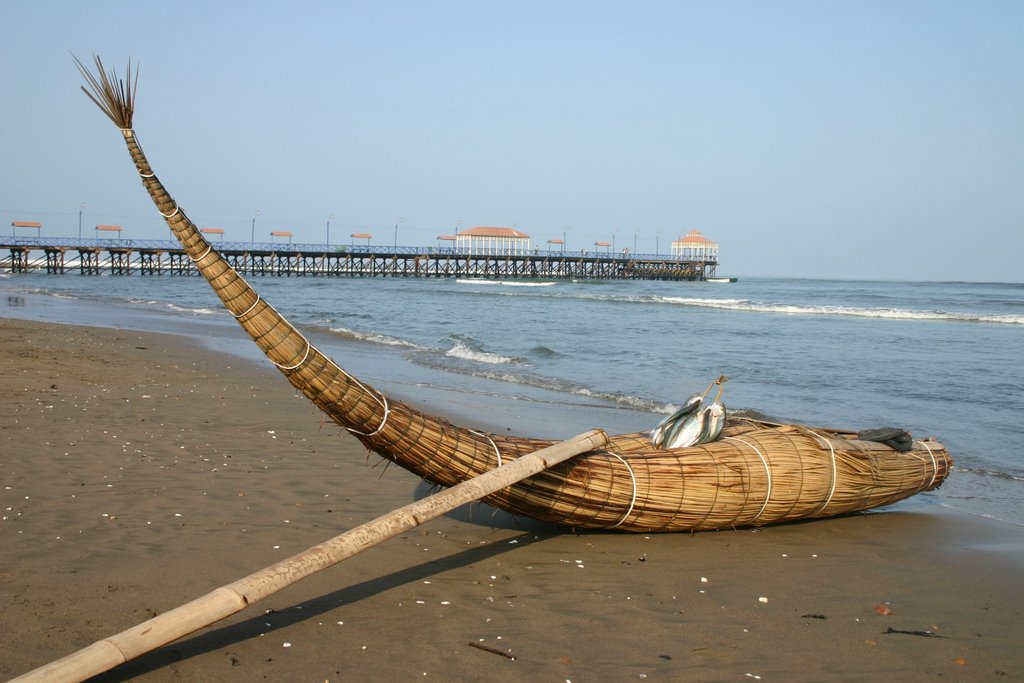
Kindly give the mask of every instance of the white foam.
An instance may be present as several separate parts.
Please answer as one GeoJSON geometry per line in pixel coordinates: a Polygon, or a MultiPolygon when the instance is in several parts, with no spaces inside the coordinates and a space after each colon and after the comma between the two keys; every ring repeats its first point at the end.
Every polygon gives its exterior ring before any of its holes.
{"type": "Polygon", "coordinates": [[[515,287],[544,287],[553,286],[558,283],[551,281],[535,282],[537,281],[508,281],[484,279],[457,279],[455,283],[460,284],[489,285],[495,285],[515,287]]]}
{"type": "Polygon", "coordinates": [[[1015,325],[1024,325],[1024,316],[1014,315],[992,315],[971,313],[884,308],[866,308],[835,306],[806,306],[790,304],[781,304],[761,303],[740,299],[691,298],[680,297],[662,297],[662,301],[669,304],[730,310],[795,315],[820,315],[858,317],[877,319],[937,321],[976,322],[1015,325]]]}
{"type": "Polygon", "coordinates": [[[167,307],[173,311],[201,315],[213,315],[223,313],[220,309],[216,310],[204,307],[194,308],[183,307],[172,303],[166,303],[167,307]]]}
{"type": "Polygon", "coordinates": [[[341,327],[330,327],[328,331],[343,337],[359,341],[363,341],[387,346],[391,346],[403,348],[418,349],[422,348],[411,342],[402,339],[376,333],[364,333],[341,327]]]}
{"type": "Polygon", "coordinates": [[[484,363],[493,364],[507,364],[516,362],[515,358],[487,352],[472,349],[461,342],[456,341],[453,347],[447,351],[445,355],[452,357],[484,363]]]}

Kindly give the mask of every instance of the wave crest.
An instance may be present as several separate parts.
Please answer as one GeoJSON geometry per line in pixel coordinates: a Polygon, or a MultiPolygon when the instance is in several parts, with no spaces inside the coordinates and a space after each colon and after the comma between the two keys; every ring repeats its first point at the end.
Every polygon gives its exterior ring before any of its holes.
{"type": "MultiPolygon", "coordinates": [[[[175,312],[186,313],[198,315],[218,315],[223,313],[223,309],[214,309],[203,307],[194,308],[181,306],[173,303],[167,303],[166,307],[175,312]]],[[[152,302],[145,302],[148,303],[159,303],[154,301],[152,302]]]]}
{"type": "Polygon", "coordinates": [[[381,334],[361,332],[341,327],[328,327],[328,331],[338,337],[349,340],[367,342],[387,346],[411,349],[420,349],[423,348],[409,341],[381,334]]]}
{"type": "Polygon", "coordinates": [[[856,317],[878,319],[971,322],[1016,325],[1024,325],[1024,316],[919,310],[891,308],[864,308],[827,305],[820,306],[762,303],[739,299],[692,298],[681,297],[662,297],[661,301],[667,304],[738,311],[798,315],[822,315],[856,317]]]}
{"type": "Polygon", "coordinates": [[[489,352],[472,348],[462,341],[456,340],[451,348],[445,352],[445,356],[482,363],[499,365],[520,362],[517,358],[489,352]]]}

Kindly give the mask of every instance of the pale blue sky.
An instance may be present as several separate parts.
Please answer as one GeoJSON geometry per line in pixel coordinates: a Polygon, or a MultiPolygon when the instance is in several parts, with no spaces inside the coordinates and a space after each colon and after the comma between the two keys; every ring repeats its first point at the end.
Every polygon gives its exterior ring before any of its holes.
{"type": "Polygon", "coordinates": [[[720,275],[1024,281],[1024,2],[828,2],[295,2],[72,2],[0,0],[2,83],[0,148],[0,230],[15,220],[42,220],[45,234],[75,236],[82,201],[86,236],[97,222],[121,224],[127,237],[162,238],[168,233],[145,195],[115,127],[82,95],[70,52],[87,60],[94,51],[122,71],[128,58],[141,64],[135,127],[159,176],[197,224],[226,229],[226,240],[247,241],[255,211],[257,238],[275,230],[293,230],[296,241],[323,242],[331,213],[331,242],[346,243],[351,232],[373,232],[376,243],[391,244],[398,221],[400,244],[434,245],[436,236],[476,225],[516,226],[542,245],[566,232],[568,249],[590,248],[598,240],[651,253],[694,227],[721,243],[720,275]]]}

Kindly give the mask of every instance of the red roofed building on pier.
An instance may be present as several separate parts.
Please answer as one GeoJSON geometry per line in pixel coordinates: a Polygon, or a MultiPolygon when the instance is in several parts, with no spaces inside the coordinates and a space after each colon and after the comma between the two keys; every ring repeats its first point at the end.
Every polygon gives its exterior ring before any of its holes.
{"type": "Polygon", "coordinates": [[[465,250],[472,254],[524,254],[530,251],[530,236],[513,228],[491,227],[474,227],[455,234],[455,245],[457,249],[465,250]]]}
{"type": "Polygon", "coordinates": [[[671,250],[672,256],[685,260],[718,262],[719,244],[703,236],[699,230],[690,230],[685,236],[671,243],[671,250]]]}

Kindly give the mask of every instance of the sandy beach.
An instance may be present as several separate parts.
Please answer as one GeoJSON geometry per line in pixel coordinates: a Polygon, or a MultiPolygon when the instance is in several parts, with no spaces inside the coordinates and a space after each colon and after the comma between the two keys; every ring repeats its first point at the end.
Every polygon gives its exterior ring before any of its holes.
{"type": "MultiPolygon", "coordinates": [[[[218,624],[109,672],[95,680],[206,681],[622,681],[1018,680],[1024,676],[1024,596],[1024,529],[943,510],[893,510],[777,527],[673,535],[579,534],[476,506],[442,517],[283,591],[218,624]]],[[[269,366],[197,349],[186,337],[0,319],[0,508],[0,600],[0,679],[12,678],[145,620],[429,493],[416,477],[382,461],[320,415],[269,366]]],[[[458,422],[442,405],[428,407],[458,422]]]]}

